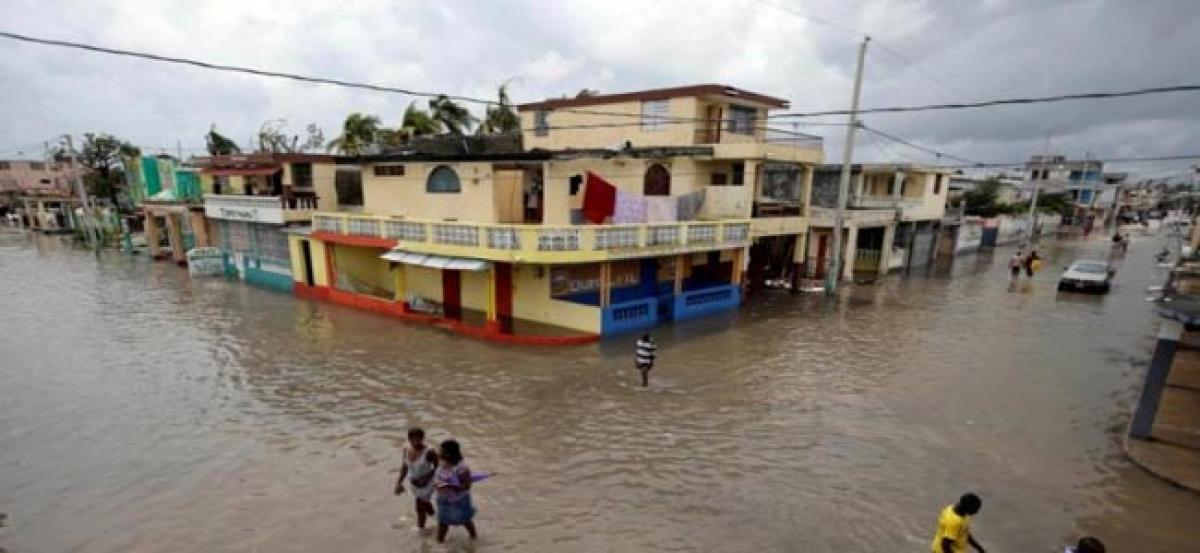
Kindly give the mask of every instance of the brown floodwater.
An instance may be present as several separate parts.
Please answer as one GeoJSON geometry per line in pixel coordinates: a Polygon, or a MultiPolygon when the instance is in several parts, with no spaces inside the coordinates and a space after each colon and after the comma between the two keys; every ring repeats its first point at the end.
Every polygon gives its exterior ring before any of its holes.
{"type": "Polygon", "coordinates": [[[636,389],[629,338],[581,347],[550,349],[502,346],[223,280],[192,280],[179,267],[109,252],[96,256],[59,239],[7,232],[0,235],[0,508],[7,516],[0,543],[7,552],[436,551],[432,537],[414,532],[410,500],[390,495],[406,426],[423,425],[434,439],[458,437],[473,468],[499,473],[475,489],[481,538],[471,546],[461,531],[451,532],[451,550],[511,551],[927,551],[938,509],[970,489],[985,499],[973,530],[990,551],[1056,551],[1083,532],[1101,535],[1112,551],[1173,552],[1200,548],[1200,495],[1165,484],[1127,462],[1118,447],[1157,326],[1143,290],[1163,277],[1150,260],[1160,239],[1137,237],[1110,296],[1057,295],[1056,270],[1073,258],[1103,256],[1104,239],[1064,241],[1042,246],[1049,270],[1010,288],[1005,265],[1010,249],[968,256],[947,267],[856,288],[836,299],[763,293],[737,314],[658,329],[661,357],[649,392],[636,389]]]}

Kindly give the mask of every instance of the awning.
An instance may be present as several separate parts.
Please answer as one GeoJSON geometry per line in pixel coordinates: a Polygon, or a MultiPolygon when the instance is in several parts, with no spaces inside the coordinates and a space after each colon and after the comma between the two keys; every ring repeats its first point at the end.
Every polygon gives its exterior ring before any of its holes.
{"type": "Polygon", "coordinates": [[[476,259],[439,256],[408,252],[401,250],[392,250],[380,256],[383,260],[438,269],[474,271],[484,271],[490,267],[490,262],[476,259]]]}
{"type": "Polygon", "coordinates": [[[220,176],[243,175],[241,176],[252,175],[271,175],[282,170],[277,166],[275,167],[244,167],[236,168],[206,167],[201,169],[201,173],[207,175],[220,176]]]}

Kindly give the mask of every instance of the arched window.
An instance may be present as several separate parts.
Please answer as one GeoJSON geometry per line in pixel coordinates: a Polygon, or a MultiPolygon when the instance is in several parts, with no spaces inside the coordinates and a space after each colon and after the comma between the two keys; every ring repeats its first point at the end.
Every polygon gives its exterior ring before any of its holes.
{"type": "Polygon", "coordinates": [[[460,192],[461,188],[459,177],[450,166],[442,165],[435,168],[430,174],[426,183],[426,189],[427,193],[456,193],[460,192]]]}
{"type": "Polygon", "coordinates": [[[670,196],[670,173],[662,164],[653,164],[647,170],[644,176],[644,196],[670,196]]]}

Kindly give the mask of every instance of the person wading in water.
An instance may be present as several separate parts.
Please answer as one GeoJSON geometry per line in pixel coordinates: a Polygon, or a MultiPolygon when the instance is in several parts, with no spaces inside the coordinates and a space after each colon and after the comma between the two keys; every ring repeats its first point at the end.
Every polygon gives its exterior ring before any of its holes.
{"type": "Polygon", "coordinates": [[[939,517],[935,537],[932,543],[932,553],[963,553],[967,551],[968,544],[980,553],[985,553],[984,549],[975,539],[970,530],[971,518],[978,513],[981,508],[981,501],[979,497],[972,493],[962,495],[956,504],[947,506],[942,511],[939,517]]]}
{"type": "Polygon", "coordinates": [[[645,333],[637,340],[635,350],[635,364],[641,375],[641,387],[648,387],[648,376],[649,372],[653,367],[656,356],[657,345],[649,333],[645,333]]]}
{"type": "Polygon", "coordinates": [[[438,465],[438,454],[424,443],[425,434],[422,428],[409,428],[408,435],[408,443],[402,450],[402,466],[399,478],[395,487],[395,495],[401,495],[405,489],[404,484],[407,476],[415,502],[415,507],[417,514],[417,525],[419,529],[424,529],[428,517],[435,514],[432,502],[435,470],[438,465]]]}

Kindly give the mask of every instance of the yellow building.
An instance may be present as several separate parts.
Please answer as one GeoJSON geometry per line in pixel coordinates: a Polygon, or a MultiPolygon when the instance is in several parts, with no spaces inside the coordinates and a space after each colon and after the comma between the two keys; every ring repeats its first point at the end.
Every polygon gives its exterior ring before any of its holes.
{"type": "Polygon", "coordinates": [[[523,130],[523,151],[442,155],[407,153],[361,157],[363,207],[356,213],[315,212],[311,232],[291,235],[291,260],[295,292],[410,319],[436,323],[468,334],[525,343],[570,343],[736,308],[741,303],[743,274],[765,274],[769,267],[791,266],[802,259],[813,165],[822,159],[820,139],[801,135],[773,136],[764,123],[767,110],[787,107],[786,101],[723,86],[705,85],[625,94],[553,100],[519,106],[523,130]]]}

